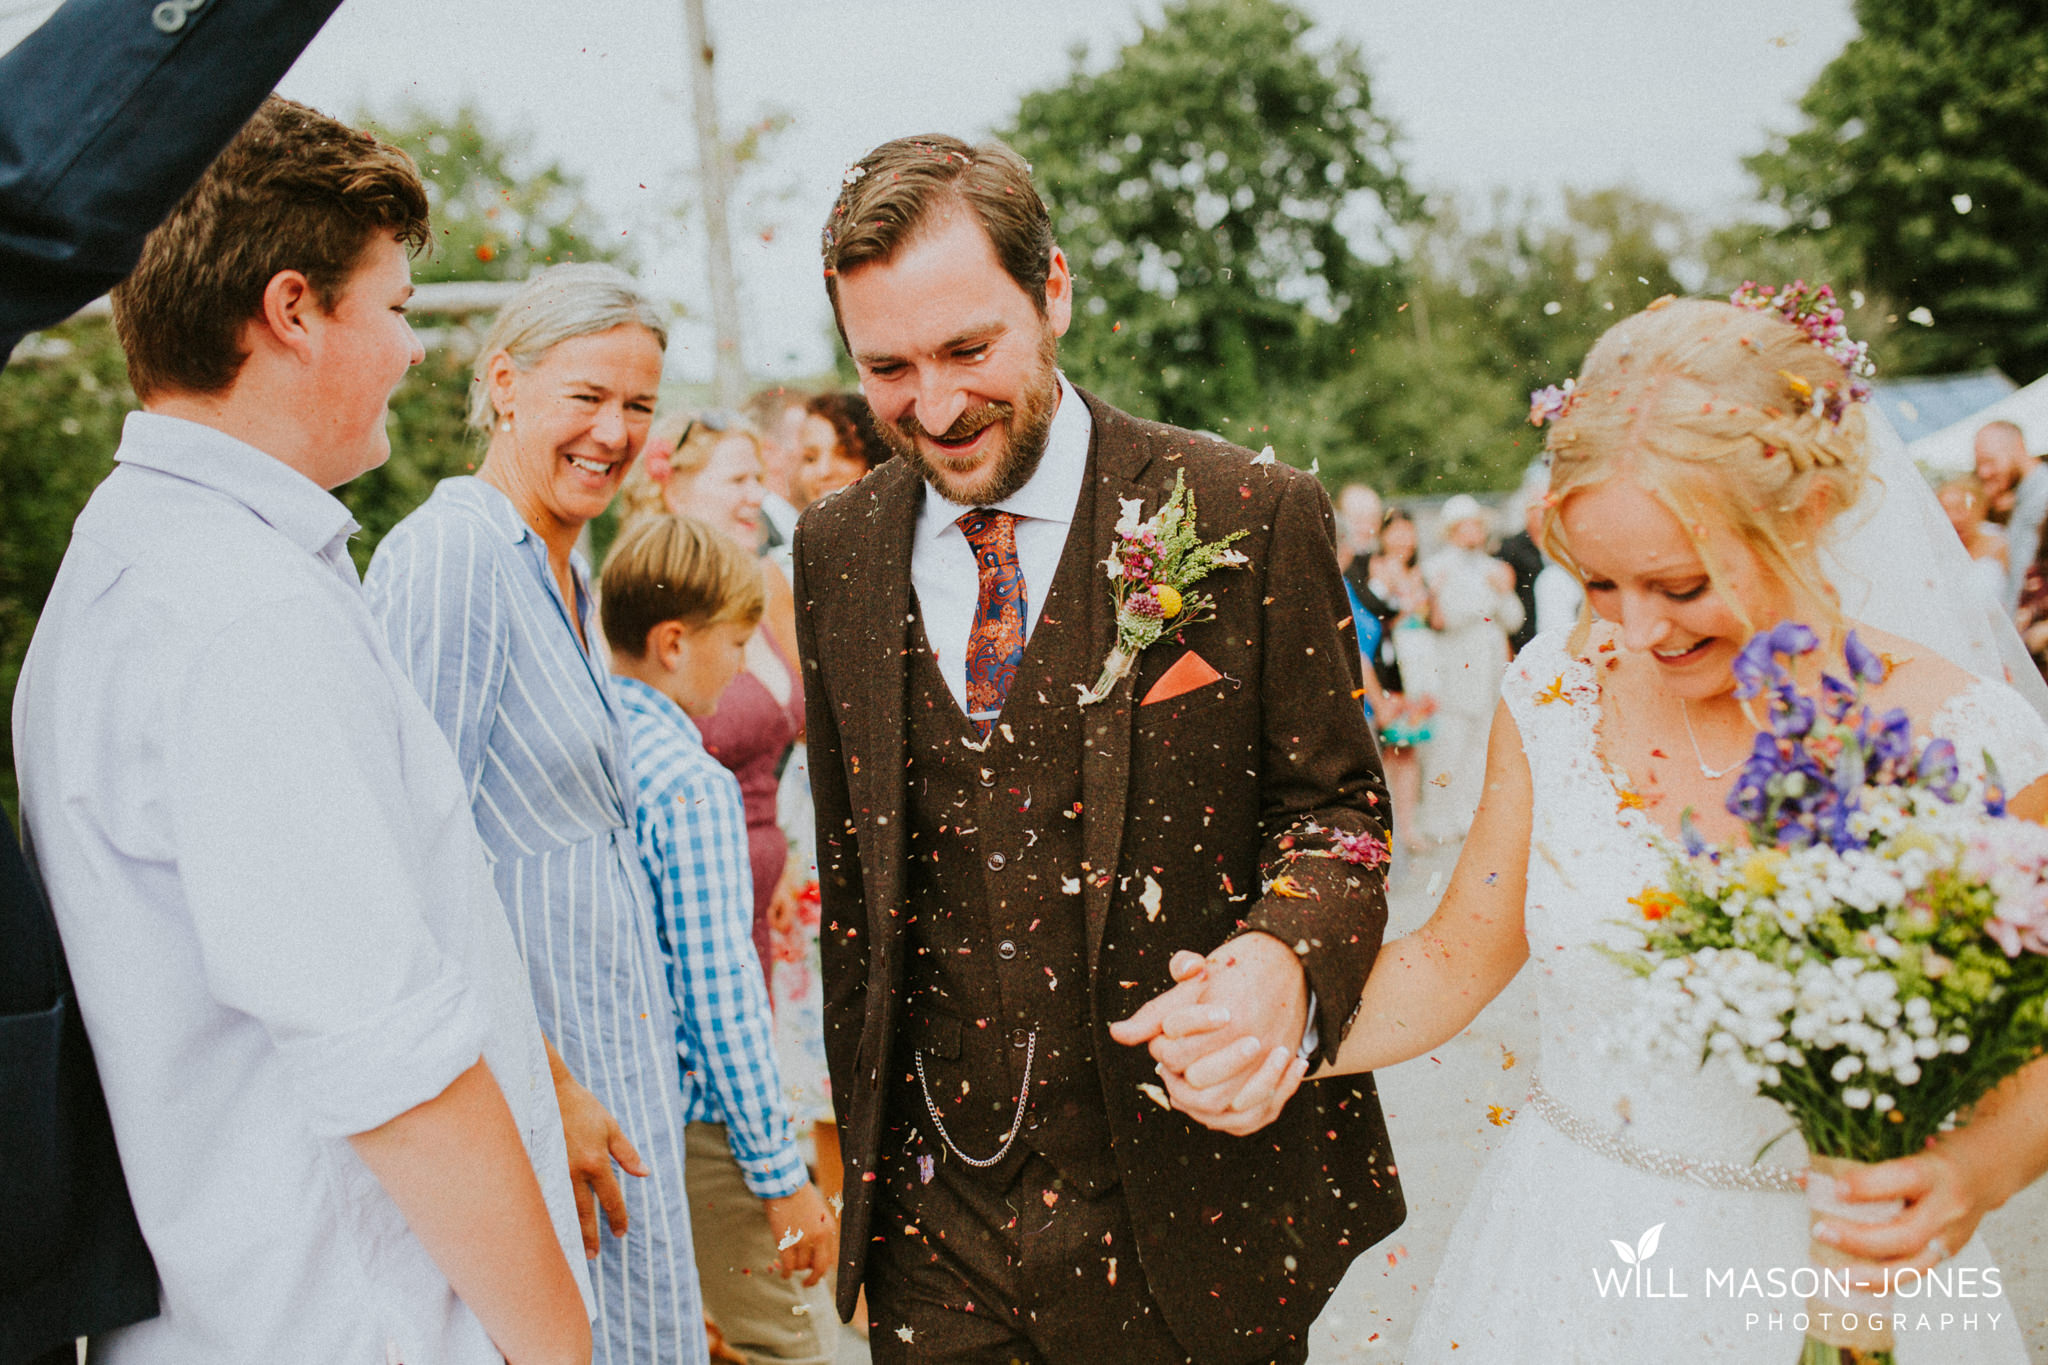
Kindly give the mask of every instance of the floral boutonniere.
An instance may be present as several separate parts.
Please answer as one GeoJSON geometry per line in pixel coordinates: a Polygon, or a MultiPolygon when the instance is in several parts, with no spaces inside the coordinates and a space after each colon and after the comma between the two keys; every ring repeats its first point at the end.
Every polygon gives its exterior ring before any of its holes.
{"type": "Polygon", "coordinates": [[[1139,654],[1167,633],[1213,616],[1214,598],[1189,590],[1214,568],[1246,566],[1247,556],[1228,547],[1247,532],[1240,530],[1215,541],[1201,542],[1196,532],[1194,499],[1180,470],[1168,501],[1149,518],[1141,519],[1142,499],[1119,499],[1122,510],[1111,553],[1104,562],[1117,606],[1117,640],[1093,689],[1080,687],[1082,706],[1102,701],[1132,669],[1139,654]]]}

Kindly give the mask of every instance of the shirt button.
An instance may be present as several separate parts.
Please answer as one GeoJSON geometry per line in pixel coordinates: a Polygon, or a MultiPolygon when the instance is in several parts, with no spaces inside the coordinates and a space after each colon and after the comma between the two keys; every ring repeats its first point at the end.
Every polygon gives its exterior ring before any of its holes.
{"type": "Polygon", "coordinates": [[[1009,940],[1000,941],[997,949],[999,957],[1006,961],[1013,959],[1016,955],[1017,950],[1014,942],[1009,940]]]}
{"type": "Polygon", "coordinates": [[[1000,871],[1006,866],[1006,857],[1000,852],[990,854],[987,860],[987,867],[993,871],[1000,871]]]}
{"type": "Polygon", "coordinates": [[[995,777],[992,770],[986,769],[981,769],[979,775],[979,780],[981,785],[986,788],[995,786],[995,777]]]}
{"type": "Polygon", "coordinates": [[[1012,1032],[1010,1041],[1014,1049],[1025,1049],[1029,1041],[1027,1030],[1021,1028],[1015,1028],[1012,1032]]]}

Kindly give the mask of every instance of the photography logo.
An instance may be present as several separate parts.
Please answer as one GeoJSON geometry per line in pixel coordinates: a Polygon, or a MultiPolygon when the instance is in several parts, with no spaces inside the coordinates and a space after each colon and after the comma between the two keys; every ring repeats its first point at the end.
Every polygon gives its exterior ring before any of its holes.
{"type": "Polygon", "coordinates": [[[1660,1223],[1643,1231],[1633,1245],[1617,1239],[1609,1239],[1623,1267],[1595,1267],[1594,1274],[1596,1288],[1601,1298],[1682,1298],[1690,1295],[1677,1287],[1674,1274],[1667,1268],[1662,1285],[1655,1281],[1647,1264],[1657,1251],[1665,1224],[1660,1223]]]}

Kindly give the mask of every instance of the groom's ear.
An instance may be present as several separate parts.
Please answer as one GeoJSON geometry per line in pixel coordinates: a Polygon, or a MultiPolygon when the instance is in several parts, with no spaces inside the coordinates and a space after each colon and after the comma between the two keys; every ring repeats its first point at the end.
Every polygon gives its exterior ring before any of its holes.
{"type": "Polygon", "coordinates": [[[1048,328],[1055,338],[1064,336],[1071,324],[1073,301],[1073,277],[1063,252],[1056,245],[1052,251],[1045,287],[1045,303],[1044,314],[1048,328]]]}

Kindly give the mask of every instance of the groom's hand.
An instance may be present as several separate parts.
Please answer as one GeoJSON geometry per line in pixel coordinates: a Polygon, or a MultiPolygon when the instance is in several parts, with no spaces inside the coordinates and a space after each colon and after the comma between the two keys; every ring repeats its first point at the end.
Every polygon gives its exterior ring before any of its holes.
{"type": "Polygon", "coordinates": [[[1227,942],[1206,958],[1183,950],[1169,965],[1177,984],[1129,1018],[1110,1025],[1112,1038],[1129,1046],[1147,1046],[1157,1063],[1173,1106],[1213,1129],[1243,1135],[1270,1124],[1297,1087],[1307,1065],[1295,1057],[1308,1018],[1308,985],[1296,953],[1275,938],[1256,931],[1227,942]]]}

